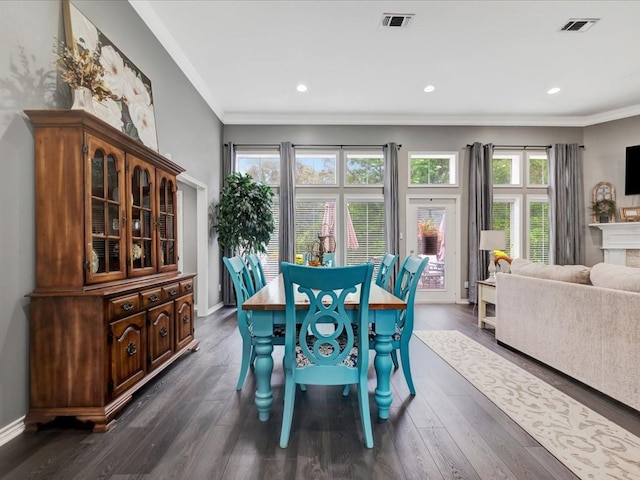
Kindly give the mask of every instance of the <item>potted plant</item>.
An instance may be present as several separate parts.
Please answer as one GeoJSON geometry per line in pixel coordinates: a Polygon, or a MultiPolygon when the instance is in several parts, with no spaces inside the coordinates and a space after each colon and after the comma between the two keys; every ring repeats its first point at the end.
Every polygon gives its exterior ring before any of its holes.
{"type": "Polygon", "coordinates": [[[218,236],[218,241],[221,247],[228,248],[235,254],[246,255],[250,253],[266,253],[266,247],[275,228],[271,210],[273,191],[269,186],[257,183],[249,174],[244,175],[236,172],[226,177],[225,184],[221,192],[220,201],[213,209],[215,220],[212,225],[218,236]]]}
{"type": "Polygon", "coordinates": [[[604,199],[600,199],[593,202],[591,208],[593,212],[595,220],[599,223],[615,222],[616,202],[612,199],[606,198],[604,199]]]}
{"type": "Polygon", "coordinates": [[[419,222],[419,235],[420,253],[424,255],[436,255],[438,251],[439,230],[439,226],[434,223],[432,219],[430,219],[419,222]]]}

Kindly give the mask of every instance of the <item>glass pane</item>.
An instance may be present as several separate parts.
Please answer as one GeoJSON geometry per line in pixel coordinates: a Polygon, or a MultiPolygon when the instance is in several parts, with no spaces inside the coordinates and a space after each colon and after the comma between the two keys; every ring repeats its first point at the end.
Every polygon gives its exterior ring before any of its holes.
{"type": "Polygon", "coordinates": [[[142,173],[141,168],[136,166],[133,170],[132,175],[132,183],[131,187],[132,191],[132,204],[137,206],[141,206],[141,199],[140,194],[141,184],[142,178],[141,180],[142,173]]]}
{"type": "Polygon", "coordinates": [[[160,191],[159,189],[160,196],[159,200],[160,210],[161,213],[167,211],[166,190],[166,180],[164,179],[163,178],[160,184],[160,191]]]}
{"type": "Polygon", "coordinates": [[[368,262],[373,262],[378,266],[386,250],[385,210],[383,201],[373,202],[350,201],[345,213],[347,238],[347,265],[353,265],[368,262]]]}
{"type": "Polygon", "coordinates": [[[104,239],[96,239],[94,238],[92,243],[93,247],[90,263],[90,268],[93,274],[101,273],[105,273],[105,246],[106,244],[104,239]]]}
{"type": "Polygon", "coordinates": [[[109,235],[112,236],[120,236],[119,228],[120,230],[119,211],[119,206],[116,204],[109,204],[108,207],[109,216],[108,220],[108,224],[110,228],[109,235]]]}
{"type": "Polygon", "coordinates": [[[142,234],[141,230],[142,226],[142,222],[141,218],[142,212],[139,208],[135,207],[132,210],[131,226],[132,234],[134,238],[140,237],[142,234]]]}
{"type": "Polygon", "coordinates": [[[143,170],[142,177],[142,206],[145,208],[150,208],[151,202],[150,181],[149,177],[149,173],[147,170],[143,170]]]}
{"type": "Polygon", "coordinates": [[[455,160],[454,156],[434,155],[430,156],[418,155],[412,155],[410,161],[410,183],[413,185],[444,185],[455,184],[454,165],[455,160]]]}
{"type": "Polygon", "coordinates": [[[445,223],[445,211],[444,207],[433,208],[425,206],[421,206],[417,208],[418,236],[418,256],[423,258],[428,257],[429,261],[423,272],[419,286],[420,290],[438,290],[445,289],[445,270],[446,246],[445,223]]]}
{"type": "Polygon", "coordinates": [[[175,257],[174,241],[168,241],[166,242],[167,256],[167,264],[174,264],[178,261],[175,257]]]}
{"type": "Polygon", "coordinates": [[[520,154],[500,154],[498,155],[494,155],[492,163],[492,179],[494,185],[518,185],[521,183],[520,166],[520,154]]]}
{"type": "Polygon", "coordinates": [[[104,201],[93,199],[92,202],[92,233],[95,235],[104,235],[106,230],[105,227],[105,212],[104,201]]]}
{"type": "Polygon", "coordinates": [[[548,185],[548,160],[546,156],[529,156],[529,185],[548,185]]]}
{"type": "Polygon", "coordinates": [[[266,280],[269,281],[276,277],[279,273],[279,210],[279,196],[275,194],[272,200],[271,210],[274,222],[274,230],[270,236],[270,240],[267,246],[267,255],[261,254],[260,255],[266,280]]]}
{"type": "Polygon", "coordinates": [[[147,210],[146,209],[143,213],[143,219],[142,226],[144,235],[148,236],[151,235],[152,230],[151,221],[151,212],[147,210]]]}
{"type": "Polygon", "coordinates": [[[295,202],[295,254],[303,254],[309,253],[313,255],[317,254],[319,245],[319,235],[336,234],[336,202],[332,200],[331,201],[317,200],[301,200],[295,202]]]}
{"type": "Polygon", "coordinates": [[[109,239],[108,242],[109,248],[108,250],[109,254],[109,258],[108,271],[120,271],[120,257],[119,244],[119,240],[115,239],[109,239]]]}
{"type": "Polygon", "coordinates": [[[531,202],[529,205],[529,253],[528,257],[531,261],[544,264],[549,264],[549,230],[548,207],[548,202],[531,202]]]}
{"type": "Polygon", "coordinates": [[[159,225],[160,237],[162,238],[166,238],[167,236],[166,219],[166,215],[161,215],[159,219],[159,225]]]}
{"type": "Polygon", "coordinates": [[[115,157],[112,155],[107,156],[107,178],[108,198],[112,200],[117,202],[119,201],[118,194],[118,175],[116,161],[115,157]]]}
{"type": "Polygon", "coordinates": [[[314,154],[296,155],[295,177],[297,185],[337,185],[336,167],[337,163],[337,154],[333,153],[327,154],[314,154]]]}
{"type": "Polygon", "coordinates": [[[279,186],[280,182],[280,159],[279,154],[257,153],[246,153],[236,152],[236,171],[240,173],[251,175],[257,182],[273,186],[279,186]]]}
{"type": "Polygon", "coordinates": [[[512,230],[515,225],[514,220],[514,206],[513,202],[507,201],[493,201],[493,213],[492,228],[495,230],[501,230],[505,231],[505,241],[506,245],[505,252],[509,257],[513,258],[512,246],[513,230],[512,230]]]}
{"type": "Polygon", "coordinates": [[[145,240],[142,242],[143,248],[143,259],[142,257],[144,267],[149,267],[151,266],[152,258],[151,247],[152,249],[152,244],[151,240],[145,240]]]}
{"type": "Polygon", "coordinates": [[[99,197],[104,198],[104,153],[100,150],[96,150],[93,158],[91,163],[92,175],[92,195],[95,197],[99,197]]]}
{"type": "Polygon", "coordinates": [[[346,160],[346,183],[349,185],[382,185],[384,181],[384,164],[382,154],[378,155],[366,155],[348,154],[346,160]]]}
{"type": "Polygon", "coordinates": [[[174,228],[174,217],[169,215],[166,219],[166,238],[169,239],[175,239],[174,228]]]}
{"type": "Polygon", "coordinates": [[[174,193],[173,183],[171,182],[167,182],[167,191],[166,195],[167,209],[167,213],[172,214],[174,214],[174,198],[173,191],[174,193]]]}
{"type": "Polygon", "coordinates": [[[133,262],[134,268],[141,268],[142,266],[143,249],[140,241],[135,241],[137,242],[133,242],[132,247],[131,254],[131,258],[133,262]]]}

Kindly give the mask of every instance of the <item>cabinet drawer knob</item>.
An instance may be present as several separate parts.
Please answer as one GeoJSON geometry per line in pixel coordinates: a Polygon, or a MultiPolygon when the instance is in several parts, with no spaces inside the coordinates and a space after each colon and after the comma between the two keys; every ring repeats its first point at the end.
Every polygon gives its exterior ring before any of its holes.
{"type": "Polygon", "coordinates": [[[188,323],[189,321],[189,317],[188,315],[184,315],[183,318],[183,323],[188,323]]]}
{"type": "Polygon", "coordinates": [[[177,295],[177,291],[176,289],[172,289],[168,291],[169,295],[172,296],[173,296],[177,295]]]}
{"type": "Polygon", "coordinates": [[[132,356],[136,354],[137,352],[137,347],[136,343],[132,342],[131,342],[127,345],[126,350],[127,354],[130,356],[132,356]]]}
{"type": "Polygon", "coordinates": [[[186,284],[184,288],[185,288],[186,291],[190,291],[192,289],[192,285],[190,284],[186,284]]]}
{"type": "Polygon", "coordinates": [[[160,330],[159,332],[161,337],[166,337],[168,333],[168,332],[167,328],[163,326],[160,330]]]}
{"type": "Polygon", "coordinates": [[[159,299],[160,298],[156,295],[154,294],[149,296],[149,302],[154,303],[152,302],[157,302],[159,299]]]}
{"type": "Polygon", "coordinates": [[[122,304],[121,308],[123,309],[121,310],[128,311],[134,308],[134,303],[129,301],[122,304]]]}

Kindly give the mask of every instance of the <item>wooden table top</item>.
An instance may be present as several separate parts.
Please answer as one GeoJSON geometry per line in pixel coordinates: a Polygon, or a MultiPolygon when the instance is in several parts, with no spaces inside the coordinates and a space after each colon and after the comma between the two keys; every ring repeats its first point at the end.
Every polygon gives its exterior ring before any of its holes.
{"type": "MultiPolygon", "coordinates": [[[[281,273],[245,302],[242,306],[243,310],[270,311],[274,311],[285,310],[285,295],[283,279],[281,273]]],[[[380,287],[376,284],[372,283],[370,291],[369,304],[369,310],[387,310],[391,309],[400,310],[406,309],[406,302],[380,287]]],[[[345,303],[347,309],[356,309],[359,303],[359,293],[349,294],[345,303]]],[[[308,302],[304,294],[296,294],[296,309],[303,309],[307,308],[308,302]]]]}

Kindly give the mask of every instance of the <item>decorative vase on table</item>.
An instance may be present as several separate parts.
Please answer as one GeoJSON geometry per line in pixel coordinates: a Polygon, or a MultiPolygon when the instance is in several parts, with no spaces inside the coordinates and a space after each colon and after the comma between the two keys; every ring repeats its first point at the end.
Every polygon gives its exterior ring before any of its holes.
{"type": "Polygon", "coordinates": [[[73,99],[72,109],[79,109],[84,110],[90,113],[94,114],[95,112],[93,104],[93,96],[92,92],[89,88],[85,87],[78,87],[73,90],[73,99]]]}

